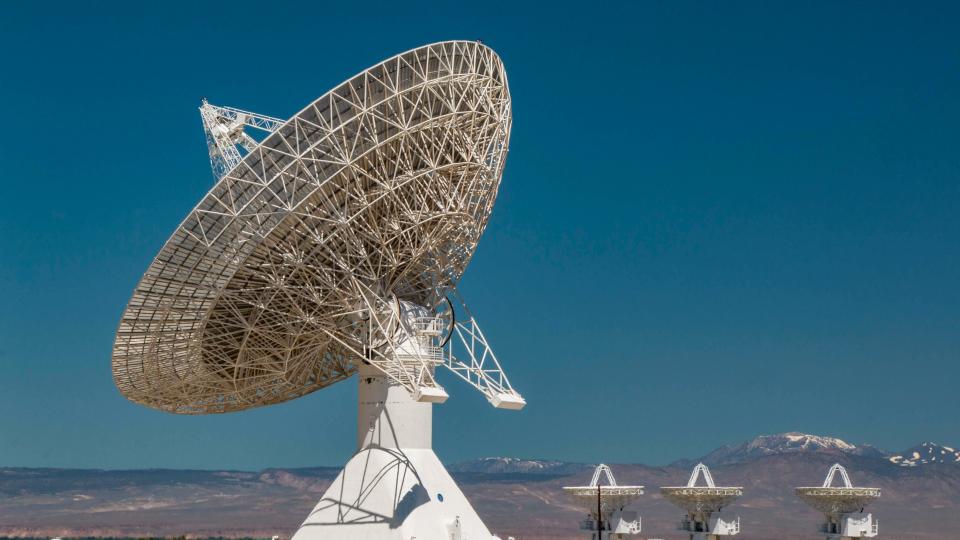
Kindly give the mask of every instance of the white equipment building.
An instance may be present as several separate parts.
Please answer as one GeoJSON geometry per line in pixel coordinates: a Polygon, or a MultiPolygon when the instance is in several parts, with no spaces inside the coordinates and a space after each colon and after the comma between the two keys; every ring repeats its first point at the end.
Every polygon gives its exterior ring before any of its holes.
{"type": "Polygon", "coordinates": [[[641,531],[641,519],[635,511],[627,510],[625,506],[644,493],[643,486],[619,486],[616,481],[610,468],[603,463],[596,467],[589,486],[563,487],[564,492],[588,511],[588,518],[580,522],[580,529],[591,532],[591,540],[621,539],[628,535],[638,535],[641,531]],[[601,485],[601,475],[605,476],[608,485],[601,485]]]}
{"type": "Polygon", "coordinates": [[[825,514],[825,522],[820,525],[819,532],[825,535],[826,540],[847,540],[876,537],[878,533],[878,522],[870,513],[864,513],[865,506],[881,496],[880,488],[854,487],[846,470],[841,464],[834,464],[830,469],[821,487],[798,487],[795,492],[806,503],[825,514]],[[843,485],[838,487],[832,486],[838,474],[842,480],[843,485]]]}
{"type": "MultiPolygon", "coordinates": [[[[445,371],[473,386],[496,408],[517,410],[524,406],[456,288],[486,226],[498,192],[508,148],[512,115],[506,73],[499,55],[479,42],[449,41],[409,50],[359,73],[311,103],[287,121],[203,102],[200,109],[216,183],[170,237],[139,282],[124,312],[116,336],[112,359],[114,380],[121,393],[134,402],[176,414],[224,413],[284,402],[356,376],[359,387],[357,450],[294,536],[295,540],[489,540],[493,537],[432,450],[432,406],[449,398],[437,375],[445,371]]],[[[307,429],[323,429],[323,411],[318,411],[319,424],[307,429]]]]}
{"type": "Polygon", "coordinates": [[[665,499],[685,510],[686,514],[679,524],[679,530],[688,532],[690,540],[719,540],[723,537],[735,535],[740,532],[740,518],[726,519],[719,515],[721,510],[743,494],[742,487],[717,487],[709,469],[704,463],[699,463],[693,470],[686,486],[670,487],[661,487],[661,493],[665,499]],[[698,479],[702,476],[705,485],[697,486],[698,479]]]}

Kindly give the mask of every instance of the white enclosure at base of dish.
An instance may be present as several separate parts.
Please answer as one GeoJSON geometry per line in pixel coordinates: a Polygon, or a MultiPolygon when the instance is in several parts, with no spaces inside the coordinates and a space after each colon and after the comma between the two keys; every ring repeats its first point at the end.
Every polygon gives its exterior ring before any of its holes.
{"type": "Polygon", "coordinates": [[[292,540],[351,540],[412,539],[489,540],[494,538],[431,448],[432,430],[432,403],[415,401],[405,389],[388,381],[378,370],[365,366],[360,371],[358,431],[359,451],[352,457],[294,536],[292,540]]]}

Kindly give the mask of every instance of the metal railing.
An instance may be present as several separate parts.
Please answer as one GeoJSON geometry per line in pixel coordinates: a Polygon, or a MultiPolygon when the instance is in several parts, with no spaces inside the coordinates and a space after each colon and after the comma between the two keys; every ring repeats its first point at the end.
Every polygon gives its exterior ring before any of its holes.
{"type": "Polygon", "coordinates": [[[419,335],[434,337],[437,337],[443,334],[446,326],[445,321],[439,317],[419,317],[414,319],[411,324],[415,333],[419,335]]]}

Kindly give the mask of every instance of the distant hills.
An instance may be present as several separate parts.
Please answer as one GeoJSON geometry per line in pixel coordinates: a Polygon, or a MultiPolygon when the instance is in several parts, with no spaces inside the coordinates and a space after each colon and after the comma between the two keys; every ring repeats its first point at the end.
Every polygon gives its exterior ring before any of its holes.
{"type": "MultiPolygon", "coordinates": [[[[816,454],[841,457],[848,456],[879,458],[896,465],[908,467],[937,463],[948,463],[960,466],[960,450],[930,442],[925,442],[898,453],[888,452],[868,444],[855,445],[838,438],[793,432],[773,435],[763,435],[739,444],[720,447],[697,459],[683,459],[672,462],[670,467],[690,467],[700,462],[712,467],[751,462],[761,457],[795,454],[816,454]]],[[[449,465],[449,470],[459,472],[551,474],[573,474],[586,469],[591,469],[596,465],[549,460],[523,459],[508,457],[488,457],[449,465]]]]}
{"type": "Polygon", "coordinates": [[[594,465],[548,460],[523,459],[508,457],[488,457],[475,460],[457,463],[448,466],[448,470],[452,473],[516,474],[553,475],[566,475],[575,474],[587,469],[593,470],[594,465]]]}
{"type": "MultiPolygon", "coordinates": [[[[855,485],[881,487],[884,496],[870,508],[880,521],[881,538],[918,539],[954,538],[960,530],[960,452],[950,447],[925,442],[901,452],[886,452],[868,445],[855,445],[836,438],[797,433],[760,436],[740,444],[719,447],[698,460],[680,460],[662,468],[638,464],[611,464],[619,483],[647,485],[647,493],[634,505],[643,518],[644,536],[680,540],[675,527],[680,512],[659,496],[658,486],[683,484],[696,461],[709,464],[719,484],[744,486],[745,495],[728,509],[741,517],[744,530],[738,539],[816,539],[815,527],[819,516],[794,497],[793,487],[820,484],[830,464],[839,461],[850,469],[855,485]]],[[[338,472],[336,466],[293,469],[274,468],[256,472],[234,471],[143,470],[124,471],[0,468],[0,536],[273,536],[290,537],[338,472]]],[[[582,538],[576,524],[585,512],[562,495],[561,486],[588,483],[594,465],[551,460],[492,457],[449,465],[450,470],[492,531],[521,539],[582,538]]]]}

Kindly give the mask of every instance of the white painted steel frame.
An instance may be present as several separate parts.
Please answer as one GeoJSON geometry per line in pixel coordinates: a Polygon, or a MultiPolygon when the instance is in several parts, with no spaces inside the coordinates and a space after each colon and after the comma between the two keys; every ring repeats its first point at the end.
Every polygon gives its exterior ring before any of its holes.
{"type": "Polygon", "coordinates": [[[525,403],[507,379],[475,321],[459,300],[463,315],[453,330],[466,352],[460,362],[449,345],[443,357],[399,355],[397,347],[412,336],[399,305],[422,306],[435,315],[450,298],[460,299],[454,287],[473,254],[493,207],[506,158],[511,122],[510,96],[502,60],[481,43],[458,41],[433,44],[400,54],[353,77],[277,127],[278,119],[204,103],[201,109],[215,176],[222,177],[168,240],[139,283],[122,317],[113,349],[113,374],[119,390],[132,401],[170,412],[196,414],[240,410],[293,399],[351,376],[362,362],[374,366],[416,396],[439,402],[447,395],[434,378],[434,367],[443,365],[480,390],[494,405],[517,409],[525,403]],[[276,129],[254,147],[242,127],[276,129]],[[242,149],[250,151],[233,165],[242,149]]]}
{"type": "Polygon", "coordinates": [[[243,130],[248,127],[271,134],[284,124],[284,120],[233,108],[212,105],[204,98],[199,109],[207,142],[209,155],[214,176],[218,181],[242,161],[241,147],[244,151],[244,155],[253,151],[259,143],[243,130]]]}

